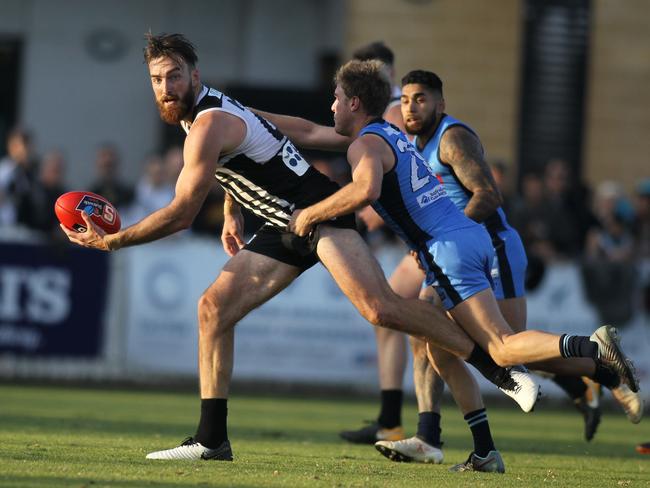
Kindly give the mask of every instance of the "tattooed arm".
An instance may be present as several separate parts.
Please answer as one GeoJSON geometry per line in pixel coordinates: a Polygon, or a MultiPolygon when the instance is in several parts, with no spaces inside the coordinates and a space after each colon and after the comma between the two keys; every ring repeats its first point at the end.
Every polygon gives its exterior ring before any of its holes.
{"type": "Polygon", "coordinates": [[[483,149],[477,136],[465,128],[460,126],[448,129],[443,135],[440,145],[440,160],[451,167],[461,183],[472,194],[465,209],[465,215],[480,223],[495,212],[502,203],[502,197],[493,178],[490,170],[484,159],[483,149]]]}

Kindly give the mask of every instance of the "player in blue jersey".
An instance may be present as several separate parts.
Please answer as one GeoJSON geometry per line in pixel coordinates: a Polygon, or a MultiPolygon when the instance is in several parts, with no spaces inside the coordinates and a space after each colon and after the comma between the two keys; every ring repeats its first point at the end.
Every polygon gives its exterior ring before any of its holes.
{"type": "MultiPolygon", "coordinates": [[[[380,327],[374,327],[377,350],[377,369],[380,392],[380,408],[376,420],[358,429],[340,431],[339,436],[350,443],[373,444],[380,440],[397,441],[405,438],[401,417],[403,397],[403,381],[408,359],[407,338],[405,334],[380,327]]],[[[352,53],[352,58],[360,61],[375,60],[381,61],[386,65],[391,85],[391,96],[390,101],[383,114],[384,119],[404,131],[404,125],[401,112],[401,86],[394,83],[395,75],[394,52],[382,42],[378,41],[360,47],[352,53]]],[[[401,262],[388,279],[390,286],[398,295],[412,299],[417,298],[422,280],[418,283],[412,284],[411,274],[421,273],[415,260],[410,258],[401,262]]],[[[363,220],[369,233],[383,225],[383,221],[369,205],[359,213],[359,217],[363,220]]],[[[429,364],[428,358],[424,357],[424,365],[429,364]]]]}
{"type": "MultiPolygon", "coordinates": [[[[402,80],[402,113],[407,133],[415,136],[414,144],[429,164],[436,177],[443,182],[447,193],[458,208],[475,221],[483,222],[491,237],[496,254],[492,272],[495,296],[502,314],[514,331],[524,330],[526,325],[526,303],[524,293],[524,277],[526,265],[526,255],[518,233],[509,226],[501,207],[501,196],[484,159],[483,148],[477,135],[469,126],[445,113],[445,105],[440,78],[432,72],[418,70],[408,73],[402,80]]],[[[382,453],[394,459],[410,457],[418,461],[423,444],[429,449],[439,443],[439,411],[428,414],[436,425],[422,425],[427,413],[421,410],[417,436],[400,441],[381,441],[376,444],[382,453]]],[[[571,397],[585,417],[585,439],[592,440],[600,418],[600,408],[590,406],[598,401],[598,394],[593,392],[580,377],[557,375],[553,378],[571,397]]],[[[618,384],[618,377],[607,370],[599,370],[598,377],[607,385],[634,423],[640,421],[642,405],[639,396],[623,384],[618,384]]],[[[414,369],[417,403],[423,403],[426,399],[420,399],[422,386],[428,373],[414,369]]],[[[414,357],[427,355],[416,339],[412,339],[414,357]]],[[[422,273],[412,273],[411,279],[416,282],[423,279],[422,273]]]]}
{"type": "MultiPolygon", "coordinates": [[[[543,367],[562,367],[574,373],[594,377],[597,362],[611,368],[636,392],[638,385],[631,363],[621,352],[613,327],[601,327],[591,337],[553,334],[531,330],[514,333],[499,311],[491,286],[491,270],[493,259],[492,242],[485,228],[463,215],[448,197],[442,184],[429,169],[425,161],[400,131],[380,118],[377,105],[383,86],[388,94],[388,83],[377,63],[351,61],[339,70],[333,106],[335,125],[334,129],[316,125],[301,119],[264,114],[299,145],[324,149],[347,149],[348,160],[351,166],[353,181],[333,195],[318,203],[293,212],[290,228],[298,235],[308,235],[316,224],[371,203],[389,226],[403,238],[425,267],[427,285],[434,286],[449,314],[500,364],[538,363],[545,360],[543,367]],[[566,361],[575,357],[592,359],[592,361],[566,361]]],[[[483,466],[487,459],[473,454],[464,466],[483,466]]]]}

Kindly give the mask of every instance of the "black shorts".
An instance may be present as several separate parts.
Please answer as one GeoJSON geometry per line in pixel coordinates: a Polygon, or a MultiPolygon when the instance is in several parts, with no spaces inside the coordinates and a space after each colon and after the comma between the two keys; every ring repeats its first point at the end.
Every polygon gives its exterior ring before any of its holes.
{"type": "Polygon", "coordinates": [[[316,247],[319,239],[319,227],[323,225],[356,230],[355,215],[351,214],[336,219],[318,224],[308,236],[301,237],[277,227],[266,224],[260,228],[249,242],[245,245],[244,249],[266,256],[299,268],[304,271],[310,268],[319,261],[316,251],[316,247]]]}

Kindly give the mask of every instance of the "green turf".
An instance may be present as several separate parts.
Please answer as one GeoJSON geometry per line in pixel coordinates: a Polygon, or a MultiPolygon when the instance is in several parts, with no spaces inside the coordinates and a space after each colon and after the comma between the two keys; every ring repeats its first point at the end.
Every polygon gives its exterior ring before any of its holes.
{"type": "MultiPolygon", "coordinates": [[[[642,425],[633,427],[622,415],[607,413],[595,440],[590,444],[582,441],[582,419],[571,409],[564,411],[539,408],[534,414],[523,414],[514,408],[490,407],[489,414],[495,439],[506,463],[507,474],[447,473],[450,464],[463,461],[471,448],[470,436],[459,412],[451,407],[443,409],[443,432],[445,463],[441,466],[393,463],[382,457],[371,447],[345,444],[336,437],[339,430],[352,427],[376,412],[376,405],[371,402],[234,395],[230,402],[230,435],[236,462],[156,462],[143,459],[147,451],[173,447],[194,430],[198,411],[198,402],[193,394],[123,391],[21,386],[0,386],[0,487],[80,487],[293,486],[408,486],[456,486],[505,487],[556,486],[589,487],[598,486],[623,487],[650,486],[650,458],[634,453],[634,443],[650,439],[650,431],[642,425]]],[[[409,434],[414,431],[416,415],[414,405],[407,405],[404,414],[409,434]]]]}

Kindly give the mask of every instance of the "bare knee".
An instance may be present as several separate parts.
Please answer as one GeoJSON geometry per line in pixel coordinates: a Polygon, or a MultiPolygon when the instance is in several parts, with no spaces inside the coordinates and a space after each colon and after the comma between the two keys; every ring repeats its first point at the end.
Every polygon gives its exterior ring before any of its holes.
{"type": "Polygon", "coordinates": [[[199,331],[201,336],[213,336],[222,334],[229,328],[227,323],[223,318],[222,308],[217,299],[205,293],[199,298],[198,305],[199,331]]]}
{"type": "Polygon", "coordinates": [[[381,305],[376,307],[370,307],[362,312],[365,319],[373,325],[379,327],[383,327],[390,328],[391,322],[388,314],[385,309],[381,305]]]}
{"type": "Polygon", "coordinates": [[[388,303],[388,300],[376,299],[368,299],[358,306],[360,312],[365,319],[373,325],[380,327],[398,330],[394,325],[394,316],[392,304],[388,303]]]}
{"type": "Polygon", "coordinates": [[[519,364],[513,355],[509,346],[509,340],[510,335],[504,335],[488,345],[489,353],[496,364],[501,367],[510,367],[519,364]]]}

